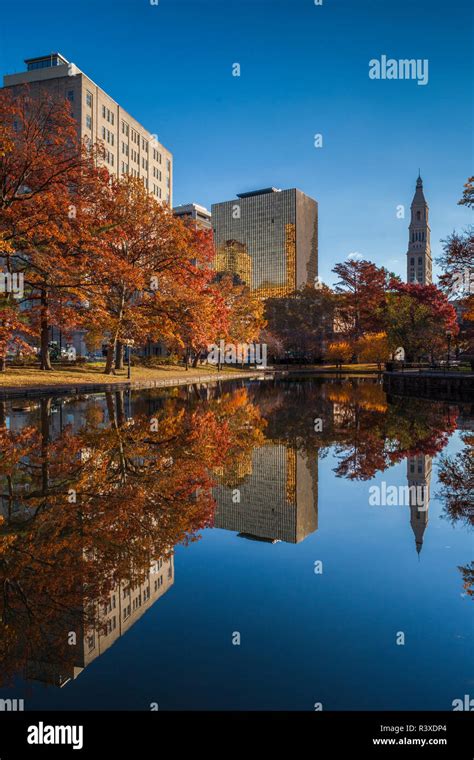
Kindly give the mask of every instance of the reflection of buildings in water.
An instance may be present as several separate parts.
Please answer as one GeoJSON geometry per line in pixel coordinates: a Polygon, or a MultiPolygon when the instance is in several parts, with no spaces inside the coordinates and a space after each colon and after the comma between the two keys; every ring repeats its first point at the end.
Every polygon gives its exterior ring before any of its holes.
{"type": "Polygon", "coordinates": [[[252,474],[253,462],[252,451],[245,451],[235,457],[235,458],[231,465],[226,467],[220,466],[214,469],[214,473],[220,478],[223,485],[238,487],[239,483],[248,476],[252,474]]]}
{"type": "Polygon", "coordinates": [[[345,432],[350,425],[354,424],[355,418],[355,409],[346,403],[339,403],[336,401],[331,401],[332,420],[334,432],[345,432]]]}
{"type": "Polygon", "coordinates": [[[245,243],[241,243],[237,240],[226,240],[218,249],[215,259],[215,268],[217,272],[233,274],[236,278],[238,283],[246,285],[250,288],[252,281],[252,260],[249,254],[245,243]]]}
{"type": "Polygon", "coordinates": [[[318,464],[317,453],[310,458],[293,448],[280,444],[268,443],[253,450],[251,472],[236,489],[220,484],[213,491],[217,503],[214,523],[214,527],[238,532],[250,538],[265,540],[280,540],[291,543],[297,543],[318,529],[318,464]]]}
{"type": "Polygon", "coordinates": [[[422,549],[424,532],[428,523],[428,514],[430,502],[430,487],[432,467],[432,458],[430,455],[418,454],[418,455],[407,458],[407,475],[408,485],[410,489],[410,510],[411,516],[410,523],[415,536],[416,550],[419,555],[422,549]]]}
{"type": "MultiPolygon", "coordinates": [[[[145,581],[133,587],[127,582],[118,582],[105,603],[84,599],[83,619],[85,621],[77,635],[77,644],[70,649],[74,651],[74,656],[69,662],[62,664],[49,659],[29,661],[25,674],[28,679],[52,684],[61,687],[78,676],[91,662],[99,657],[118,639],[127,632],[154,603],[167,592],[174,582],[174,560],[172,555],[169,559],[159,559],[152,563],[145,581]],[[87,622],[92,618],[95,622],[91,624],[87,622]]],[[[64,637],[71,634],[65,625],[64,637]]]]}

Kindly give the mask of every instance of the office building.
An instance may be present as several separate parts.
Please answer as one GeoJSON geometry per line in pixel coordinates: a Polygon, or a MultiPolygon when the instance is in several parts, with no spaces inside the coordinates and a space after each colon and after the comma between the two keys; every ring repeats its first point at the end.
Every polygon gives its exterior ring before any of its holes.
{"type": "Polygon", "coordinates": [[[189,204],[184,204],[173,208],[173,214],[178,217],[184,220],[191,220],[198,228],[205,229],[212,229],[211,214],[206,208],[194,203],[189,204]]]}
{"type": "Polygon", "coordinates": [[[228,272],[248,286],[255,295],[263,298],[283,296],[307,284],[314,286],[318,272],[318,203],[298,189],[279,190],[272,187],[256,191],[239,194],[235,200],[214,204],[211,208],[216,250],[216,269],[220,272],[228,272]]]}
{"type": "Polygon", "coordinates": [[[271,542],[279,541],[298,543],[318,529],[318,455],[307,456],[293,447],[268,441],[263,446],[253,449],[250,461],[242,461],[232,483],[219,483],[214,490],[216,505],[214,527],[238,532],[242,537],[271,542]]]}
{"type": "Polygon", "coordinates": [[[68,100],[71,106],[71,112],[77,121],[79,139],[94,142],[102,141],[105,150],[104,163],[110,173],[117,176],[128,174],[141,179],[150,193],[159,200],[172,206],[173,179],[172,174],[172,154],[157,140],[157,136],[149,132],[111,97],[76,66],[58,53],[25,60],[27,71],[3,76],[4,87],[19,87],[27,84],[31,95],[40,97],[44,94],[68,100]]]}

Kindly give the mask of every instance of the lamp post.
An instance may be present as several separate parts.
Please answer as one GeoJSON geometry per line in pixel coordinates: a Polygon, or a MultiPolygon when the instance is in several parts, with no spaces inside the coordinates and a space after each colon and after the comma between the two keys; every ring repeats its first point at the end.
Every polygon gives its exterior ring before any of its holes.
{"type": "Polygon", "coordinates": [[[124,340],[123,342],[127,347],[127,377],[130,381],[131,377],[131,349],[134,344],[134,340],[129,339],[131,340],[124,340]]]}
{"type": "Polygon", "coordinates": [[[447,368],[449,371],[450,365],[450,352],[451,344],[452,332],[449,330],[446,331],[447,345],[447,368]]]}

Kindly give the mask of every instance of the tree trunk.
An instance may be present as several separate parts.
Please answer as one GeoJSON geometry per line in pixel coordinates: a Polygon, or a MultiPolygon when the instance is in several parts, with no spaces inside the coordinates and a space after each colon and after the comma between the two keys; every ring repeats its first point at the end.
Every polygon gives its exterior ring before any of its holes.
{"type": "Polygon", "coordinates": [[[46,291],[41,291],[41,304],[40,327],[40,366],[41,370],[52,370],[51,360],[49,350],[49,331],[47,303],[47,298],[46,291]]]}
{"type": "Polygon", "coordinates": [[[108,344],[107,351],[106,364],[104,372],[107,375],[115,374],[114,363],[115,354],[116,348],[116,340],[108,344]]]}
{"type": "Polygon", "coordinates": [[[117,415],[116,420],[117,418],[117,423],[118,427],[123,427],[125,420],[125,412],[124,395],[123,391],[119,391],[115,393],[117,415]]]}
{"type": "Polygon", "coordinates": [[[0,372],[5,372],[6,370],[6,357],[7,356],[3,355],[1,356],[0,357],[0,372]]]}
{"type": "Polygon", "coordinates": [[[115,370],[122,370],[124,367],[124,344],[119,341],[117,341],[115,353],[115,370]]]}
{"type": "Polygon", "coordinates": [[[110,425],[112,427],[116,427],[116,417],[113,394],[108,390],[105,394],[106,402],[110,425]]]}
{"type": "Polygon", "coordinates": [[[51,397],[41,398],[40,405],[41,435],[41,480],[42,484],[41,491],[43,497],[47,497],[49,486],[49,463],[50,424],[51,406],[52,401],[51,397]]]}

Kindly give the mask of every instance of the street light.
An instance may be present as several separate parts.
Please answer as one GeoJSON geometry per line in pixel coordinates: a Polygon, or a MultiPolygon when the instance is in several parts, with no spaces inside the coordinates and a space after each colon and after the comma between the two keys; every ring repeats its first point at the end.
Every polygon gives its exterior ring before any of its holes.
{"type": "Polygon", "coordinates": [[[450,348],[451,346],[452,332],[449,330],[446,331],[447,345],[447,368],[449,371],[450,363],[450,348]]]}
{"type": "Polygon", "coordinates": [[[134,340],[130,339],[131,340],[124,340],[123,342],[127,347],[128,362],[127,367],[127,377],[130,381],[131,377],[131,349],[134,344],[134,340]]]}

